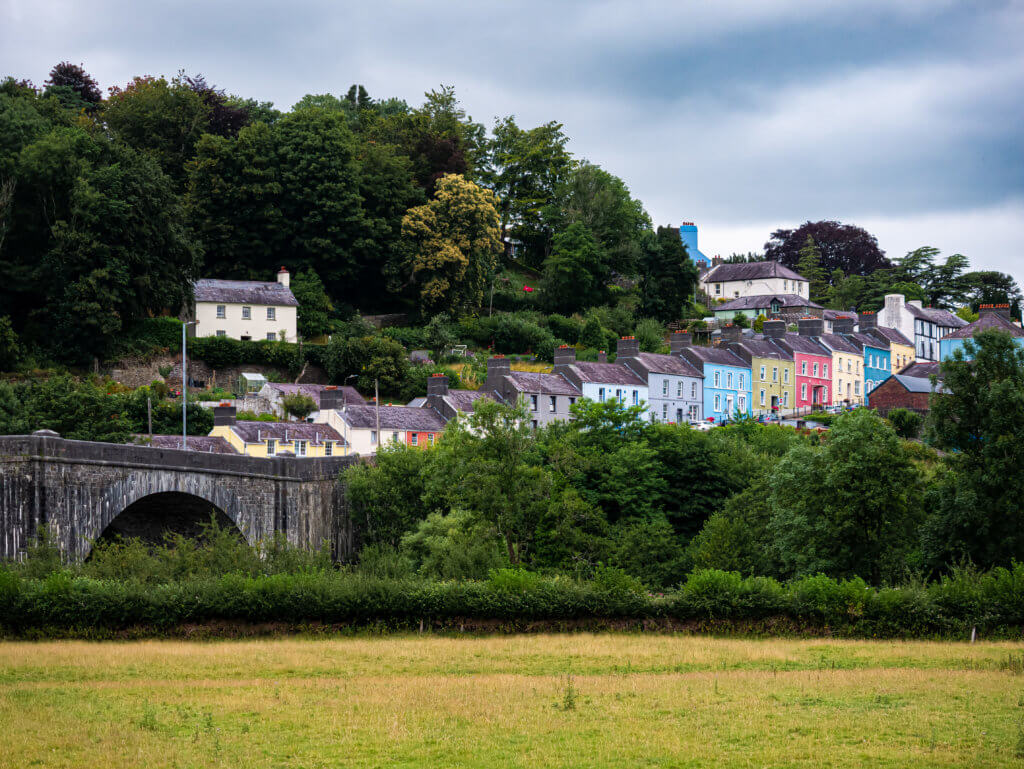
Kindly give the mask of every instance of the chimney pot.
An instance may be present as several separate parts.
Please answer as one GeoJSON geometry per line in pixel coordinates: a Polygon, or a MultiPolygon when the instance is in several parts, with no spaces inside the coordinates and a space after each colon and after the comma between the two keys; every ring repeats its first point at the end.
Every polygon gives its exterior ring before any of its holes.
{"type": "Polygon", "coordinates": [[[678,355],[684,349],[691,346],[692,341],[691,334],[687,331],[683,330],[674,332],[670,339],[670,350],[673,355],[678,355]]]}
{"type": "Polygon", "coordinates": [[[286,268],[283,265],[277,275],[277,282],[287,288],[290,284],[290,274],[286,268]]]}
{"type": "Polygon", "coordinates": [[[618,357],[636,357],[639,353],[639,343],[634,336],[623,336],[617,341],[616,352],[618,357]]]}

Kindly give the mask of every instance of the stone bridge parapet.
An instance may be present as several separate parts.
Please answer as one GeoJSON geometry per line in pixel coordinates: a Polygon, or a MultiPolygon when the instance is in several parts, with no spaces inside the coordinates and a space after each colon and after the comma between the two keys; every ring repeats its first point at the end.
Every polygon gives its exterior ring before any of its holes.
{"type": "Polygon", "coordinates": [[[0,559],[18,558],[44,525],[70,560],[86,559],[94,541],[126,507],[155,494],[174,492],[202,499],[231,519],[251,544],[282,532],[293,545],[317,547],[327,540],[336,559],[347,559],[352,553],[353,539],[345,495],[338,478],[344,468],[360,460],[349,457],[315,458],[261,458],[131,445],[65,440],[55,435],[0,436],[0,559]]]}

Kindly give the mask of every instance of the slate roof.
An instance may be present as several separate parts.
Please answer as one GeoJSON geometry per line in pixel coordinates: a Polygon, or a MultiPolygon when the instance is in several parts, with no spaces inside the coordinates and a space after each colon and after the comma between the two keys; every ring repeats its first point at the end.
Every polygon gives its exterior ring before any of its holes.
{"type": "Polygon", "coordinates": [[[947,310],[934,308],[919,308],[914,305],[906,304],[906,308],[914,317],[932,322],[940,326],[947,327],[961,328],[967,325],[967,322],[947,310]]]}
{"type": "MultiPolygon", "coordinates": [[[[322,395],[328,385],[310,384],[268,383],[267,386],[276,389],[283,395],[289,395],[300,393],[313,398],[319,410],[322,395]]],[[[366,404],[365,400],[353,386],[341,386],[337,388],[339,394],[344,394],[343,403],[355,405],[366,404]]]]}
{"type": "Polygon", "coordinates": [[[536,393],[550,395],[557,395],[580,396],[580,391],[562,375],[558,374],[516,371],[512,371],[504,376],[518,392],[536,393]]]}
{"type": "Polygon", "coordinates": [[[837,352],[858,353],[861,352],[856,345],[842,335],[838,334],[822,334],[820,337],[821,341],[830,349],[837,352]]]}
{"type": "Polygon", "coordinates": [[[932,375],[939,376],[940,372],[940,364],[936,362],[912,362],[896,373],[906,376],[924,378],[926,379],[932,375]]]}
{"type": "Polygon", "coordinates": [[[709,363],[715,365],[733,366],[743,368],[748,367],[745,361],[730,350],[723,348],[717,348],[697,346],[686,347],[684,351],[692,354],[704,363],[709,363]]]}
{"type": "MultiPolygon", "coordinates": [[[[379,408],[381,429],[439,432],[444,429],[445,421],[437,412],[430,408],[420,408],[404,406],[383,405],[379,408]]],[[[353,429],[376,429],[376,408],[372,405],[348,406],[344,411],[337,412],[353,429]]]]}
{"type": "MultiPolygon", "coordinates": [[[[227,440],[219,436],[187,436],[186,443],[188,450],[207,453],[228,454],[239,454],[227,440]]],[[[160,449],[181,449],[182,435],[155,435],[151,437],[143,434],[135,437],[137,443],[160,449]]]]}
{"type": "MultiPolygon", "coordinates": [[[[932,392],[932,385],[930,379],[921,377],[909,376],[902,374],[895,374],[890,377],[895,380],[905,388],[908,392],[917,393],[928,393],[932,392]]],[[[938,392],[949,392],[939,381],[934,389],[938,392]]]]}
{"type": "Polygon", "coordinates": [[[748,339],[743,339],[739,344],[750,354],[754,357],[770,359],[785,360],[793,360],[787,351],[765,338],[750,338],[748,339]]]}
{"type": "Polygon", "coordinates": [[[331,426],[323,423],[291,422],[238,421],[230,427],[234,433],[246,443],[257,443],[265,441],[269,438],[280,442],[298,440],[308,441],[314,445],[318,445],[326,441],[334,441],[344,445],[344,438],[331,426]]]}
{"type": "Polygon", "coordinates": [[[858,316],[856,312],[833,310],[835,309],[825,309],[823,312],[823,317],[825,320],[848,319],[858,320],[858,316]]]}
{"type": "Polygon", "coordinates": [[[212,302],[229,304],[252,304],[276,306],[298,306],[298,302],[289,288],[278,282],[245,281],[213,279],[199,279],[194,286],[194,297],[196,302],[212,302]]]}
{"type": "Polygon", "coordinates": [[[786,344],[796,352],[823,357],[831,357],[831,352],[813,339],[793,332],[787,332],[783,340],[786,344]]]}
{"type": "Polygon", "coordinates": [[[459,412],[469,413],[474,411],[476,401],[482,398],[487,398],[494,399],[490,392],[482,391],[451,389],[444,398],[445,402],[459,412]]]}
{"type": "Polygon", "coordinates": [[[1015,337],[1024,337],[1024,330],[1000,313],[987,313],[980,316],[978,320],[944,336],[943,339],[969,339],[982,330],[993,329],[1004,331],[1015,337]]]}
{"type": "Polygon", "coordinates": [[[698,378],[703,378],[703,373],[686,360],[678,356],[645,352],[641,352],[632,357],[622,359],[623,365],[629,366],[632,370],[634,365],[645,373],[665,374],[698,378]]]}
{"type": "Polygon", "coordinates": [[[739,297],[712,308],[714,312],[738,310],[768,309],[776,299],[782,307],[805,307],[817,309],[821,309],[821,306],[804,297],[794,294],[768,294],[752,296],[739,297]]]}
{"type": "Polygon", "coordinates": [[[776,261],[764,261],[762,262],[721,264],[711,269],[701,280],[706,283],[711,282],[744,281],[765,278],[782,278],[803,281],[807,281],[804,277],[776,261]]]}
{"type": "Polygon", "coordinates": [[[910,347],[914,346],[912,342],[905,337],[898,329],[879,326],[870,330],[869,333],[877,332],[891,343],[899,344],[910,347]]]}
{"type": "Polygon", "coordinates": [[[862,351],[865,346],[873,347],[877,349],[890,349],[890,342],[886,339],[879,339],[866,333],[860,332],[844,334],[844,336],[862,351]]]}
{"type": "Polygon", "coordinates": [[[605,384],[637,386],[647,386],[647,381],[623,364],[615,363],[582,362],[578,361],[570,366],[582,382],[605,384]]]}

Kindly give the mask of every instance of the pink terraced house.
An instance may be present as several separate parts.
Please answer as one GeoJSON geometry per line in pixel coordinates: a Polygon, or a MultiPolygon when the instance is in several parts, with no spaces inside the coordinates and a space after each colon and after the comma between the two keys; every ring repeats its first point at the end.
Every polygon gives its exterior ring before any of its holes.
{"type": "Polygon", "coordinates": [[[775,342],[793,356],[795,367],[795,399],[797,408],[828,406],[832,403],[831,380],[831,371],[832,353],[817,340],[823,332],[823,322],[821,318],[805,317],[798,320],[798,334],[790,333],[774,328],[777,324],[765,324],[764,333],[767,338],[771,333],[775,342]]]}

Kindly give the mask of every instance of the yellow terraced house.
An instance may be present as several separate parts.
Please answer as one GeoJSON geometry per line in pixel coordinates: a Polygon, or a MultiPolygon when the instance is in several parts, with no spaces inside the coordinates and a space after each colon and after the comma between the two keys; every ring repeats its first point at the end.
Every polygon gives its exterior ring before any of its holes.
{"type": "Polygon", "coordinates": [[[209,435],[223,438],[240,454],[256,457],[272,457],[293,456],[297,458],[343,456],[348,453],[345,439],[332,427],[324,423],[236,421],[235,407],[222,405],[214,408],[214,427],[209,435]]]}
{"type": "Polygon", "coordinates": [[[795,365],[791,355],[773,342],[768,334],[777,329],[783,336],[787,327],[783,320],[765,321],[765,336],[743,338],[741,342],[729,344],[729,348],[750,365],[752,379],[752,415],[757,416],[784,415],[795,409],[795,365]]]}
{"type": "MultiPolygon", "coordinates": [[[[832,353],[832,403],[837,406],[862,405],[864,401],[864,365],[863,352],[848,339],[840,334],[823,334],[818,340],[832,353]]],[[[833,327],[837,327],[840,321],[836,320],[833,327]]],[[[852,331],[852,321],[850,327],[852,331]]]]}

